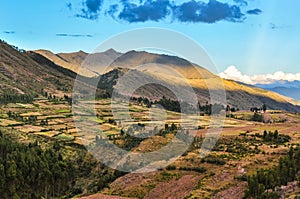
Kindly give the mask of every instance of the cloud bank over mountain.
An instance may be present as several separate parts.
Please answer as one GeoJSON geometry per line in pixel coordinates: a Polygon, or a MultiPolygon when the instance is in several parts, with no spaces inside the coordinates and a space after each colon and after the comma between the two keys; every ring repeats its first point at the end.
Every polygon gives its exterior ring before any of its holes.
{"type": "Polygon", "coordinates": [[[253,85],[258,84],[271,84],[280,81],[288,81],[290,82],[300,80],[300,73],[293,74],[291,73],[285,73],[281,71],[279,71],[273,74],[264,74],[252,75],[252,76],[241,73],[235,66],[229,66],[225,71],[220,73],[219,76],[226,79],[229,79],[253,85]]]}

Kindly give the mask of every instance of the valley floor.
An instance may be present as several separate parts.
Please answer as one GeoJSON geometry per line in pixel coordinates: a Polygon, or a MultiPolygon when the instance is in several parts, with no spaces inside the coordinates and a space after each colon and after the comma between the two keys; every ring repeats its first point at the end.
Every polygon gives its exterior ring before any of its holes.
{"type": "MultiPolygon", "coordinates": [[[[271,123],[267,124],[259,122],[250,121],[248,116],[254,114],[247,111],[233,113],[234,117],[226,118],[221,135],[213,151],[206,158],[200,158],[199,149],[208,130],[210,120],[210,116],[200,116],[201,129],[190,129],[189,133],[197,137],[187,152],[170,165],[157,171],[143,174],[129,173],[122,176],[113,181],[106,187],[100,190],[98,194],[90,196],[91,190],[84,190],[76,196],[85,199],[103,198],[120,199],[124,197],[137,198],[224,198],[237,199],[242,198],[247,187],[246,176],[251,175],[261,168],[271,168],[277,165],[280,158],[287,154],[290,146],[300,145],[300,115],[278,111],[269,111],[263,116],[270,118],[271,123]],[[276,130],[280,133],[278,139],[265,140],[264,130],[273,135],[276,130]]],[[[72,110],[65,100],[52,101],[47,99],[40,99],[31,104],[10,104],[0,107],[0,128],[29,135],[40,136],[46,139],[55,140],[72,147],[72,143],[81,145],[83,140],[91,144],[96,144],[96,135],[83,135],[77,132],[74,122],[72,110]]],[[[175,132],[166,128],[164,124],[179,126],[180,114],[167,111],[167,119],[162,123],[160,133],[147,139],[140,140],[136,143],[120,134],[121,130],[129,130],[113,119],[109,99],[104,99],[96,102],[97,118],[93,118],[111,142],[139,153],[154,151],[167,144],[174,138],[175,132]]],[[[150,110],[141,104],[133,103],[130,107],[131,116],[136,119],[135,125],[141,126],[149,124],[150,119],[150,110]]],[[[282,193],[287,198],[293,198],[300,193],[299,187],[295,186],[282,193]]],[[[19,135],[18,140],[25,143],[30,143],[29,137],[19,135]]]]}

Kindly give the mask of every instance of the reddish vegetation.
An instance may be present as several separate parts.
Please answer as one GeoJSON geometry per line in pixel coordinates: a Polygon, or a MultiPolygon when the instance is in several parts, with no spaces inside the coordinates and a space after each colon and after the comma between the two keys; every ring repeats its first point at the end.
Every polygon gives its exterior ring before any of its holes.
{"type": "Polygon", "coordinates": [[[110,186],[111,188],[115,188],[116,187],[123,190],[129,188],[143,183],[147,183],[155,174],[155,172],[150,172],[152,173],[130,173],[119,178],[113,182],[110,186]]]}
{"type": "Polygon", "coordinates": [[[146,195],[145,199],[153,199],[151,198],[160,199],[166,198],[179,199],[183,198],[186,196],[192,191],[200,179],[201,178],[200,176],[186,175],[179,179],[180,180],[175,180],[168,182],[158,184],[157,186],[146,195]]]}
{"type": "MultiPolygon", "coordinates": [[[[129,199],[125,197],[115,196],[100,194],[96,194],[94,195],[93,195],[85,197],[79,198],[80,199],[129,199]]],[[[132,199],[136,199],[134,198],[129,198],[132,199]]]]}
{"type": "Polygon", "coordinates": [[[212,199],[242,199],[244,195],[244,191],[247,184],[246,182],[243,182],[237,185],[238,186],[231,187],[223,191],[222,191],[215,195],[212,199]]]}

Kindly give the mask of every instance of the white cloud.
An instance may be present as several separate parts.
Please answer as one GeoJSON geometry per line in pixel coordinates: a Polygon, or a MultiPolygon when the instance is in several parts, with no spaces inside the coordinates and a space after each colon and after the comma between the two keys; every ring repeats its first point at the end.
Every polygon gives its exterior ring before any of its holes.
{"type": "Polygon", "coordinates": [[[269,84],[282,80],[293,81],[297,80],[300,81],[300,73],[293,74],[291,73],[285,73],[281,71],[279,71],[273,74],[262,74],[250,76],[245,74],[243,74],[234,66],[229,66],[225,71],[219,74],[220,77],[227,79],[229,79],[241,82],[248,84],[253,84],[251,85],[258,84],[269,84]]]}

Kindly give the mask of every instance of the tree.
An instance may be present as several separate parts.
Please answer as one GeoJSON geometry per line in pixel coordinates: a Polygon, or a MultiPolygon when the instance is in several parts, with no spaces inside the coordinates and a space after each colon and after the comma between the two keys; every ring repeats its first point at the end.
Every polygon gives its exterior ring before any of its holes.
{"type": "Polygon", "coordinates": [[[167,123],[165,125],[165,131],[168,131],[169,129],[169,127],[167,123]]]}
{"type": "Polygon", "coordinates": [[[262,109],[265,113],[267,109],[267,108],[266,104],[263,104],[262,109]]]}
{"type": "Polygon", "coordinates": [[[227,105],[226,108],[226,112],[229,112],[231,109],[229,105],[227,105]]]}
{"type": "Polygon", "coordinates": [[[121,136],[124,136],[125,134],[124,130],[122,128],[120,131],[121,136]]]}
{"type": "Polygon", "coordinates": [[[279,136],[278,130],[275,130],[274,135],[274,139],[276,139],[277,140],[279,136]]]}
{"type": "Polygon", "coordinates": [[[263,140],[265,140],[267,138],[268,134],[266,130],[264,130],[263,135],[263,140]]]}
{"type": "Polygon", "coordinates": [[[3,164],[1,162],[0,164],[0,194],[3,195],[2,190],[4,189],[5,185],[5,180],[6,178],[5,173],[5,169],[3,164]]]}
{"type": "MultiPolygon", "coordinates": [[[[299,161],[300,155],[300,147],[295,148],[291,147],[288,154],[279,160],[279,164],[275,168],[269,169],[263,169],[259,170],[253,175],[248,177],[247,182],[248,180],[248,188],[245,192],[245,198],[270,198],[275,199],[280,197],[276,191],[276,187],[283,185],[287,185],[287,183],[295,180],[298,172],[300,171],[299,161]],[[271,188],[274,191],[270,191],[271,188]]],[[[267,135],[270,136],[270,134],[267,135]]]]}
{"type": "Polygon", "coordinates": [[[262,115],[257,113],[258,112],[254,112],[253,119],[253,121],[262,122],[263,120],[263,119],[262,115]]]}
{"type": "Polygon", "coordinates": [[[236,108],[233,107],[229,110],[232,112],[236,112],[237,111],[236,108]]]}
{"type": "Polygon", "coordinates": [[[175,132],[173,131],[177,130],[177,128],[175,124],[173,123],[172,122],[170,129],[171,132],[175,132]]]}

